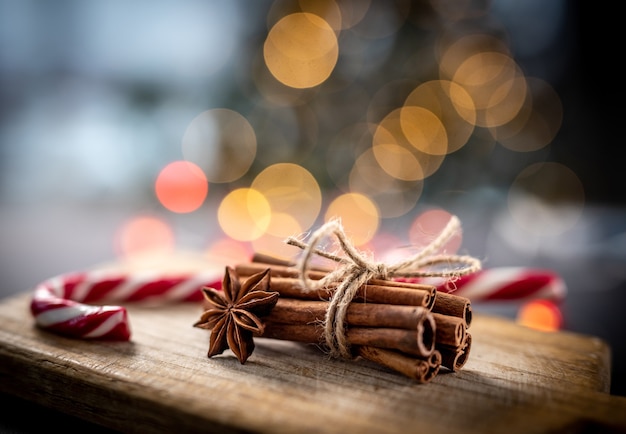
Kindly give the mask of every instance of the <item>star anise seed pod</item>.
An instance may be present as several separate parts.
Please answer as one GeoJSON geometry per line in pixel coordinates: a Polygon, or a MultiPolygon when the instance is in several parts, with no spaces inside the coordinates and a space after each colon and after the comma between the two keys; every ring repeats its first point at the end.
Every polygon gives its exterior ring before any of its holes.
{"type": "Polygon", "coordinates": [[[194,326],[195,327],[211,330],[208,358],[223,353],[228,347],[243,365],[254,349],[253,334],[263,334],[264,325],[258,317],[268,315],[277,302],[279,296],[278,292],[270,291],[270,269],[253,275],[241,283],[235,270],[227,265],[222,284],[222,292],[208,286],[202,289],[208,307],[194,326]]]}

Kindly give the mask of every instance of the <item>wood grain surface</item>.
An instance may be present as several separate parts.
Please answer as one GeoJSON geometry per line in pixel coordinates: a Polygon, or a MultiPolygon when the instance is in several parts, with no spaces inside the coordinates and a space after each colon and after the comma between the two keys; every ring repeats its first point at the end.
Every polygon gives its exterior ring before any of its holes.
{"type": "Polygon", "coordinates": [[[626,398],[608,395],[610,380],[610,348],[597,338],[564,332],[544,333],[519,326],[506,319],[476,314],[472,324],[473,344],[469,360],[461,371],[454,373],[443,371],[431,382],[423,385],[365,360],[332,360],[314,346],[268,339],[256,339],[257,347],[244,366],[230,352],[208,359],[209,331],[191,327],[201,313],[200,305],[182,304],[153,308],[128,305],[133,336],[131,342],[96,342],[64,338],[36,328],[28,309],[30,293],[0,300],[0,390],[116,430],[141,433],[162,432],[353,433],[463,433],[626,432],[626,398]]]}

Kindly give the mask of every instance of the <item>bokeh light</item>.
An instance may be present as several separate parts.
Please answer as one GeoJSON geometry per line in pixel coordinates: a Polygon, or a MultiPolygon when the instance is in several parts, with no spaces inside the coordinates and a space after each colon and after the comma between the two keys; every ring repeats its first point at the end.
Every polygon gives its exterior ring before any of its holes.
{"type": "Polygon", "coordinates": [[[440,118],[430,111],[422,107],[414,106],[405,106],[400,111],[400,124],[403,132],[408,141],[418,150],[430,155],[444,155],[448,153],[448,140],[446,130],[441,122],[440,118]]]}
{"type": "MultiPolygon", "coordinates": [[[[279,163],[267,167],[256,176],[252,182],[251,187],[261,194],[269,204],[272,215],[287,215],[292,217],[303,230],[309,229],[317,218],[321,209],[322,197],[321,189],[317,181],[309,171],[300,165],[289,163],[279,163]]],[[[289,232],[282,233],[280,226],[272,225],[274,235],[289,236],[289,232]]],[[[269,220],[265,230],[269,229],[270,224],[269,220]]],[[[286,230],[291,231],[294,227],[287,227],[286,230]]]]}
{"type": "Polygon", "coordinates": [[[477,125],[485,127],[501,125],[514,118],[525,100],[526,86],[523,73],[517,64],[510,56],[495,52],[482,52],[465,59],[454,73],[452,80],[461,86],[470,94],[477,111],[477,125]]]}
{"type": "Polygon", "coordinates": [[[307,88],[316,86],[323,82],[330,76],[337,62],[339,48],[336,35],[332,27],[320,16],[309,13],[295,13],[286,16],[279,20],[270,30],[265,41],[263,51],[266,64],[274,77],[285,85],[296,88],[307,88]]]}
{"type": "Polygon", "coordinates": [[[557,331],[562,328],[563,322],[562,314],[559,307],[554,303],[548,300],[533,300],[523,304],[518,311],[516,320],[518,324],[534,329],[542,331],[557,331]]]}
{"type": "MultiPolygon", "coordinates": [[[[407,138],[402,127],[402,107],[388,114],[379,124],[374,135],[372,146],[376,160],[385,171],[394,178],[406,181],[413,181],[422,180],[430,176],[440,167],[445,155],[428,154],[414,147],[407,138]]],[[[445,130],[441,127],[441,123],[437,121],[435,129],[435,137],[438,132],[445,134],[445,130]]],[[[434,118],[429,115],[430,120],[434,118]]]]}
{"type": "Polygon", "coordinates": [[[202,170],[195,164],[185,161],[175,161],[166,165],[160,172],[155,182],[155,192],[158,199],[163,206],[169,210],[176,213],[188,213],[197,210],[203,203],[208,193],[209,186],[206,178],[202,170]]]}
{"type": "Polygon", "coordinates": [[[355,246],[359,246],[368,243],[375,235],[378,229],[380,219],[378,209],[375,204],[367,197],[361,194],[355,193],[348,193],[339,196],[332,201],[328,207],[325,214],[325,221],[329,221],[333,219],[340,219],[346,233],[351,239],[355,246]]]}
{"type": "Polygon", "coordinates": [[[432,113],[443,126],[446,132],[446,141],[440,140],[439,151],[434,153],[451,153],[457,151],[467,143],[474,130],[476,122],[476,112],[472,98],[463,87],[454,82],[443,80],[431,80],[415,88],[405,100],[405,110],[409,107],[421,107],[432,113]]]}
{"type": "Polygon", "coordinates": [[[397,137],[386,127],[392,127],[389,122],[384,126],[380,125],[377,129],[373,141],[373,154],[380,167],[391,177],[405,181],[411,181],[422,180],[425,176],[424,171],[417,156],[408,148],[399,143],[397,137]]]}
{"type": "Polygon", "coordinates": [[[221,202],[217,212],[218,222],[224,233],[236,240],[241,241],[251,241],[263,235],[269,226],[271,219],[271,208],[269,203],[265,196],[257,190],[249,188],[241,188],[228,193],[221,202]]]}

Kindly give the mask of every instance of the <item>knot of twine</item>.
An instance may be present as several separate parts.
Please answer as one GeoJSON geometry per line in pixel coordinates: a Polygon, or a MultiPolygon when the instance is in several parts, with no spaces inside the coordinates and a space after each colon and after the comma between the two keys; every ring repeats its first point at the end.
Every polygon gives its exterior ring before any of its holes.
{"type": "Polygon", "coordinates": [[[287,238],[286,243],[303,249],[303,254],[297,264],[300,282],[303,289],[311,291],[336,286],[325,315],[324,324],[324,338],[331,356],[348,358],[352,357],[346,335],[345,320],[347,309],[360,287],[372,279],[388,280],[399,277],[409,278],[414,277],[445,277],[453,279],[481,270],[481,262],[472,256],[435,254],[460,228],[460,220],[453,215],[447,225],[434,240],[420,251],[400,262],[390,265],[380,262],[375,262],[367,258],[355,248],[346,235],[340,222],[336,219],[329,221],[312,234],[308,244],[293,237],[287,238]],[[319,280],[308,279],[307,272],[314,254],[342,264],[319,280]],[[335,235],[345,255],[339,256],[317,248],[318,243],[330,235],[335,235]],[[441,264],[447,264],[442,270],[433,268],[441,264]]]}

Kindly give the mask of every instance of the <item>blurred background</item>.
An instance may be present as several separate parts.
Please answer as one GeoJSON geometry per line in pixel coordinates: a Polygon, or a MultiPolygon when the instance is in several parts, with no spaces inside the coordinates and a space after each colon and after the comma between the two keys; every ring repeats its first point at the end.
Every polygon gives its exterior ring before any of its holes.
{"type": "MultiPolygon", "coordinates": [[[[626,352],[620,308],[626,301],[626,214],[621,152],[617,133],[619,76],[615,18],[596,3],[559,0],[461,0],[361,0],[152,1],[0,0],[0,296],[28,291],[50,276],[121,260],[147,261],[172,251],[199,252],[214,261],[239,261],[256,251],[290,258],[294,253],[284,238],[309,231],[337,216],[358,247],[382,255],[397,247],[419,244],[425,228],[457,214],[464,227],[458,252],[481,258],[484,268],[519,266],[553,270],[566,282],[567,297],[551,307],[543,328],[588,334],[607,340],[613,351],[612,393],[626,396],[626,352]]],[[[519,322],[527,301],[515,300],[505,303],[476,303],[474,309],[505,315],[519,322]]]]}

